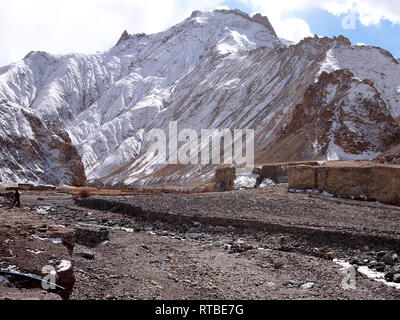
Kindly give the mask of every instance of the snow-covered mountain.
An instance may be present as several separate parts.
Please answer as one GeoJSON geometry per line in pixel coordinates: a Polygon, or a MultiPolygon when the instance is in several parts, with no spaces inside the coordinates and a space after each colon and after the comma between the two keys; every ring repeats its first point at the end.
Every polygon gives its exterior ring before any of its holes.
{"type": "Polygon", "coordinates": [[[170,121],[177,121],[179,129],[190,128],[198,131],[209,128],[256,129],[256,162],[310,159],[363,159],[373,157],[389,149],[398,142],[400,131],[396,121],[400,115],[400,65],[389,53],[379,48],[352,46],[346,38],[309,38],[293,45],[278,38],[267,18],[257,15],[251,17],[239,11],[217,10],[213,12],[194,12],[191,17],[164,32],[152,35],[123,33],[116,46],[101,54],[91,55],[70,54],[63,56],[37,52],[30,53],[21,61],[0,69],[0,127],[2,142],[0,153],[0,179],[4,182],[37,182],[57,184],[82,184],[86,180],[110,186],[137,185],[160,182],[177,183],[206,180],[210,175],[212,167],[197,165],[160,165],[146,159],[146,152],[151,144],[143,139],[149,130],[160,127],[167,135],[170,121]],[[46,132],[39,135],[37,125],[46,132]],[[66,157],[63,152],[67,146],[69,151],[66,157]]]}

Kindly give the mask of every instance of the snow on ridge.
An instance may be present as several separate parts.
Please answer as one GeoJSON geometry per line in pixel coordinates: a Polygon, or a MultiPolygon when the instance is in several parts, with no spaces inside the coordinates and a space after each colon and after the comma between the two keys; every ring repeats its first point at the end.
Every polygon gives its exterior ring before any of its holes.
{"type": "Polygon", "coordinates": [[[349,46],[341,44],[335,42],[327,52],[326,57],[321,66],[319,73],[317,74],[316,81],[318,80],[318,76],[324,71],[329,73],[341,69],[349,69],[355,76],[361,80],[367,79],[372,81],[382,96],[391,113],[394,118],[400,116],[400,95],[397,89],[400,85],[400,65],[394,65],[393,60],[387,55],[383,54],[382,49],[376,47],[366,46],[349,46]]]}
{"type": "MultiPolygon", "coordinates": [[[[32,112],[43,121],[51,120],[67,131],[84,164],[86,175],[92,180],[115,174],[117,170],[131,163],[126,171],[108,179],[114,184],[124,180],[128,183],[162,168],[154,163],[144,164],[142,154],[148,146],[143,140],[144,134],[152,128],[168,129],[168,120],[177,120],[182,127],[198,130],[208,128],[246,128],[257,125],[256,129],[264,143],[281,127],[281,123],[292,111],[302,94],[299,88],[306,87],[314,80],[317,74],[348,68],[361,80],[368,78],[372,80],[394,114],[400,113],[400,106],[396,102],[400,81],[395,88],[390,82],[396,83],[400,75],[400,68],[394,68],[387,57],[375,49],[368,47],[355,48],[342,45],[333,40],[319,39],[307,40],[308,49],[304,44],[291,44],[277,38],[274,31],[267,26],[269,22],[261,17],[253,18],[239,12],[223,11],[196,12],[189,18],[165,31],[151,35],[139,34],[129,36],[111,49],[100,54],[86,55],[81,54],[55,55],[39,52],[32,52],[22,61],[0,70],[0,105],[2,100],[14,103],[32,112]],[[381,79],[380,73],[387,75],[389,79],[381,79]]],[[[150,177],[155,181],[160,177],[150,177]]],[[[340,151],[333,150],[340,156],[340,151]]]]}
{"type": "Polygon", "coordinates": [[[340,68],[339,64],[334,55],[333,49],[332,48],[327,51],[325,60],[324,61],[321,65],[321,68],[316,77],[315,83],[316,82],[318,81],[318,78],[322,72],[325,72],[330,73],[339,70],[340,68]]]}
{"type": "MultiPolygon", "coordinates": [[[[149,119],[155,118],[164,108],[172,86],[216,50],[217,46],[224,47],[224,40],[230,47],[228,54],[251,50],[262,46],[273,47],[281,42],[263,25],[241,15],[214,11],[200,13],[165,31],[150,35],[133,35],[104,53],[88,55],[80,54],[54,55],[43,52],[31,52],[21,61],[0,69],[0,100],[10,102],[32,111],[40,119],[53,121],[67,130],[73,143],[78,149],[85,165],[87,175],[99,176],[111,173],[114,167],[118,167],[137,155],[141,147],[141,136],[136,134],[148,125],[149,119]]],[[[28,135],[31,129],[27,126],[23,131],[28,135]]],[[[19,130],[16,124],[12,130],[19,130]]],[[[8,177],[13,175],[9,172],[8,177]]]]}
{"type": "Polygon", "coordinates": [[[133,127],[136,131],[144,127],[149,118],[153,118],[164,109],[163,102],[169,95],[170,87],[199,64],[201,59],[212,53],[215,46],[221,54],[228,54],[252,50],[261,46],[271,46],[279,44],[278,40],[267,32],[264,26],[235,15],[226,20],[226,14],[215,12],[206,12],[197,15],[194,19],[190,18],[164,32],[152,35],[134,35],[129,39],[105,53],[104,60],[111,61],[117,54],[120,65],[128,65],[129,73],[109,88],[97,102],[84,111],[67,129],[75,143],[85,147],[77,147],[82,153],[87,174],[95,176],[109,174],[112,170],[108,159],[120,159],[117,164],[126,162],[126,149],[120,147],[121,143],[130,141],[136,147],[142,143],[133,137],[127,128],[133,127]],[[116,118],[127,117],[135,120],[130,126],[121,128],[125,132],[117,139],[113,139],[109,134],[111,128],[116,118]],[[98,146],[100,141],[102,145],[111,146],[100,150],[98,146]],[[129,56],[132,60],[129,64],[123,61],[129,56]],[[118,152],[118,156],[109,156],[109,152],[118,152]],[[109,168],[96,170],[99,165],[109,168]],[[200,16],[203,23],[197,22],[200,16]]]}

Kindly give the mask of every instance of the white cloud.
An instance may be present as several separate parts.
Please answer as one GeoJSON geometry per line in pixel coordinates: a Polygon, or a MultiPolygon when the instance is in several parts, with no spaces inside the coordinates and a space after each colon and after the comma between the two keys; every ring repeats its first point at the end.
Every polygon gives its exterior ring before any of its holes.
{"type": "Polygon", "coordinates": [[[400,23],[400,2],[397,0],[382,0],[378,1],[374,0],[327,0],[325,1],[321,1],[321,7],[326,10],[336,15],[344,14],[353,11],[359,14],[359,18],[361,23],[366,26],[379,24],[382,19],[390,20],[393,23],[400,23]]]}
{"type": "Polygon", "coordinates": [[[216,7],[217,10],[229,10],[232,8],[227,7],[229,6],[223,5],[221,6],[216,7]]]}
{"type": "Polygon", "coordinates": [[[287,19],[279,21],[274,25],[278,35],[282,38],[296,42],[301,40],[306,37],[313,36],[310,29],[309,25],[304,20],[300,19],[296,19],[290,18],[292,19],[287,19]]]}
{"type": "Polygon", "coordinates": [[[251,7],[254,12],[259,12],[268,17],[271,23],[277,32],[278,36],[292,41],[297,42],[305,37],[313,36],[307,23],[307,22],[301,19],[292,19],[294,18],[286,19],[284,17],[284,13],[288,11],[303,10],[315,7],[316,2],[312,0],[281,0],[277,1],[269,0],[242,0],[242,2],[251,7]]]}
{"type": "MultiPolygon", "coordinates": [[[[304,11],[308,9],[313,9],[317,8],[325,10],[335,15],[349,15],[353,16],[366,26],[379,24],[384,19],[388,20],[394,23],[400,23],[400,1],[396,0],[323,0],[317,1],[313,0],[240,0],[249,6],[255,11],[259,11],[268,17],[275,28],[279,36],[288,38],[288,40],[297,41],[306,36],[310,36],[310,30],[305,20],[296,19],[295,24],[292,19],[284,20],[284,13],[288,11],[304,11]]],[[[353,21],[347,21],[347,29],[355,28],[353,21]]]]}
{"type": "Polygon", "coordinates": [[[187,18],[195,10],[209,10],[219,6],[222,0],[193,0],[189,1],[177,0],[49,0],[0,0],[0,67],[23,58],[29,51],[38,50],[54,53],[64,53],[73,52],[92,53],[106,50],[116,43],[121,33],[126,29],[131,33],[152,33],[161,31],[187,18]]]}
{"type": "MultiPolygon", "coordinates": [[[[400,23],[400,1],[396,0],[321,0],[317,1],[311,0],[241,0],[255,10],[260,11],[269,18],[272,24],[276,29],[279,36],[288,38],[288,40],[297,41],[304,37],[309,35],[310,30],[306,21],[298,19],[296,23],[285,20],[283,14],[288,11],[303,11],[309,9],[313,9],[317,8],[325,10],[335,15],[348,15],[355,16],[364,26],[377,25],[384,19],[394,23],[400,23]]],[[[351,20],[347,22],[351,24],[351,28],[356,28],[351,20]]]]}

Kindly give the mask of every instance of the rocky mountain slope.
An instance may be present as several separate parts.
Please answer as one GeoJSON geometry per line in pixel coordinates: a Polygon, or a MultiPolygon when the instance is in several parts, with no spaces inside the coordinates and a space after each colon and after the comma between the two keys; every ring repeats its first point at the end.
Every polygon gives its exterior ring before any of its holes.
{"type": "Polygon", "coordinates": [[[297,105],[285,130],[280,136],[274,152],[278,154],[282,145],[292,146],[290,157],[294,160],[306,160],[312,157],[317,158],[325,157],[329,160],[338,160],[342,159],[353,160],[373,159],[383,152],[400,137],[400,130],[398,125],[391,115],[379,93],[370,80],[361,80],[348,70],[344,69],[330,73],[324,72],[319,76],[318,81],[307,88],[301,103],[297,105]]]}
{"type": "Polygon", "coordinates": [[[154,158],[148,161],[146,153],[153,143],[145,140],[146,135],[151,129],[160,128],[168,137],[169,121],[177,121],[179,130],[189,128],[200,133],[202,128],[255,129],[255,162],[313,159],[370,159],[389,149],[399,142],[400,132],[395,120],[400,116],[400,64],[389,53],[379,48],[352,46],[346,38],[308,38],[295,45],[289,45],[278,38],[267,18],[257,15],[251,17],[239,11],[218,10],[213,12],[194,12],[191,17],[164,32],[152,35],[123,33],[116,46],[103,54],[89,55],[73,54],[62,56],[38,52],[29,53],[24,60],[0,69],[0,130],[9,143],[0,150],[0,178],[5,182],[43,182],[55,184],[83,184],[86,177],[89,182],[108,186],[137,185],[152,183],[185,183],[192,180],[205,181],[210,177],[211,166],[191,165],[159,165],[154,158]],[[28,119],[28,114],[46,125],[61,130],[64,143],[54,143],[57,134],[50,130],[41,136],[36,133],[36,124],[28,119]],[[15,137],[21,137],[28,146],[36,141],[43,150],[26,147],[23,154],[15,137]],[[36,163],[30,160],[34,154],[37,158],[36,163]],[[7,120],[11,112],[14,121],[7,120]]]}
{"type": "Polygon", "coordinates": [[[32,182],[56,185],[63,184],[82,186],[86,185],[86,178],[83,165],[76,149],[72,144],[68,133],[53,123],[46,121],[30,109],[5,100],[0,100],[0,140],[1,146],[0,157],[1,169],[0,182],[6,184],[10,181],[15,182],[32,182]]]}

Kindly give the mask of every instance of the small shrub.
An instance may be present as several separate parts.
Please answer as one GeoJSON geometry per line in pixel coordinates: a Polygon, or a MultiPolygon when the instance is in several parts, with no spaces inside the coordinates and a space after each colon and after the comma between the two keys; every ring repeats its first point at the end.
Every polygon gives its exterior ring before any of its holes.
{"type": "Polygon", "coordinates": [[[214,183],[209,183],[211,184],[207,184],[204,188],[204,192],[216,192],[217,188],[216,189],[216,184],[214,183]]]}
{"type": "Polygon", "coordinates": [[[83,199],[90,198],[91,196],[90,192],[88,191],[90,190],[84,189],[80,191],[79,194],[79,198],[83,199]]]}

